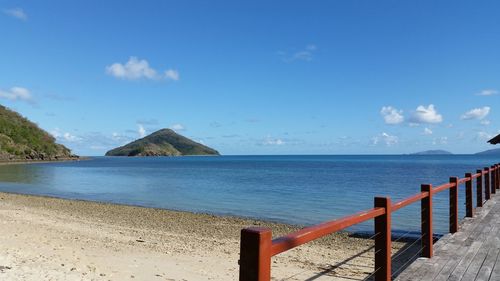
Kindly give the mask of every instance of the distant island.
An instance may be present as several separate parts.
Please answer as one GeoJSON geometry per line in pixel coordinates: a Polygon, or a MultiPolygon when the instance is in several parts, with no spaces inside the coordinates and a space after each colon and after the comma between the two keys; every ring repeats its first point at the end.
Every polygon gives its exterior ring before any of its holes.
{"type": "Polygon", "coordinates": [[[454,154],[450,152],[445,150],[427,150],[425,151],[418,152],[414,153],[409,154],[411,155],[450,155],[454,154]]]}
{"type": "Polygon", "coordinates": [[[474,154],[477,155],[496,155],[500,156],[500,148],[495,148],[497,149],[492,149],[476,153],[474,154]]]}
{"type": "Polygon", "coordinates": [[[218,151],[196,142],[177,133],[170,129],[162,129],[147,136],[120,147],[108,151],[105,155],[108,156],[173,156],[196,155],[219,155],[218,151]]]}
{"type": "Polygon", "coordinates": [[[41,129],[35,124],[14,111],[0,105],[0,161],[45,161],[77,159],[79,157],[72,154],[70,150],[64,146],[55,142],[55,138],[45,131],[41,129]]]}

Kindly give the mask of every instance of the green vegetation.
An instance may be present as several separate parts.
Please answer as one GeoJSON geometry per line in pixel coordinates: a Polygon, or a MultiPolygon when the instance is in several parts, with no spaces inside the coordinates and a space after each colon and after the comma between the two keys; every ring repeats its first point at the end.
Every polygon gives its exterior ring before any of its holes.
{"type": "Polygon", "coordinates": [[[71,155],[71,151],[63,145],[57,144],[52,136],[27,119],[15,112],[10,110],[5,107],[0,105],[0,161],[15,160],[56,160],[61,159],[76,158],[77,156],[71,155]]]}
{"type": "Polygon", "coordinates": [[[180,135],[169,129],[162,129],[150,135],[121,147],[116,148],[107,152],[105,156],[170,156],[193,155],[220,155],[217,151],[180,135]]]}

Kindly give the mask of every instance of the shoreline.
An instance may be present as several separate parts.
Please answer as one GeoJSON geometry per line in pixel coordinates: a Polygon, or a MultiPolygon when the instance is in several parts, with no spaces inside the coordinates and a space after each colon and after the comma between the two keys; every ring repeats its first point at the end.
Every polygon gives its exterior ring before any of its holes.
{"type": "MultiPolygon", "coordinates": [[[[297,226],[250,219],[185,212],[80,200],[63,199],[51,197],[0,192],[0,220],[5,223],[0,232],[0,264],[11,268],[0,270],[1,280],[18,280],[20,275],[25,280],[40,280],[39,276],[46,276],[46,280],[134,280],[222,280],[236,280],[238,275],[239,237],[242,228],[253,226],[270,227],[275,237],[301,229],[297,226]]],[[[373,271],[373,240],[353,236],[345,232],[338,232],[272,258],[273,276],[277,280],[302,280],[315,276],[321,276],[320,280],[346,280],[341,278],[364,278],[373,271]]],[[[402,249],[407,243],[400,241],[393,244],[393,252],[402,249]]]]}
{"type": "MultiPolygon", "coordinates": [[[[145,206],[137,204],[133,204],[114,202],[99,201],[90,199],[70,198],[60,197],[52,195],[38,194],[32,194],[4,191],[0,191],[0,196],[3,194],[17,195],[25,197],[42,198],[59,200],[86,203],[93,203],[101,205],[106,205],[112,208],[115,206],[118,207],[127,207],[150,210],[154,210],[160,212],[167,212],[184,214],[190,214],[194,216],[204,216],[216,219],[216,218],[230,220],[241,221],[245,221],[256,224],[247,225],[248,227],[266,225],[270,227],[275,226],[282,226],[291,231],[282,233],[282,235],[290,233],[314,225],[304,225],[289,223],[277,220],[273,220],[264,218],[241,216],[229,214],[221,214],[205,212],[200,212],[177,209],[173,209],[145,206]]],[[[392,238],[397,239],[402,237],[409,237],[405,240],[413,241],[421,236],[419,232],[409,232],[402,230],[392,229],[392,238]]],[[[363,239],[368,239],[374,235],[374,232],[360,231],[348,231],[344,229],[335,233],[363,239]]],[[[444,235],[439,233],[434,233],[434,236],[438,238],[444,235]]],[[[276,238],[276,234],[273,230],[273,238],[276,238]]]]}
{"type": "Polygon", "coordinates": [[[55,160],[26,160],[22,159],[16,160],[10,160],[6,161],[0,160],[0,165],[10,165],[31,164],[36,164],[51,163],[72,162],[85,161],[93,159],[90,157],[80,157],[78,158],[66,158],[55,160]]]}

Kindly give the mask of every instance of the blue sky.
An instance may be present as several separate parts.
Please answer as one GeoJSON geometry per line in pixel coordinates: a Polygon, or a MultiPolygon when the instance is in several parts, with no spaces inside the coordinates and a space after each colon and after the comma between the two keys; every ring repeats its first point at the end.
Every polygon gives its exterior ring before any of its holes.
{"type": "Polygon", "coordinates": [[[457,153],[470,153],[490,148],[485,141],[500,132],[500,22],[498,18],[500,3],[496,1],[108,1],[6,1],[0,1],[0,103],[16,110],[56,136],[59,141],[80,155],[101,155],[107,150],[162,128],[169,128],[228,154],[382,154],[407,153],[429,149],[445,149],[457,153]]]}

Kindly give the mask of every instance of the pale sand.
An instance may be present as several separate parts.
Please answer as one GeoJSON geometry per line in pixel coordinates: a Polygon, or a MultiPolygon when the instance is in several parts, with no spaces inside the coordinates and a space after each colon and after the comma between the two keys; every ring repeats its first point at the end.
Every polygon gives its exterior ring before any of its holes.
{"type": "MultiPolygon", "coordinates": [[[[269,223],[253,220],[127,206],[41,197],[0,193],[0,280],[196,280],[238,280],[239,236],[242,228],[254,225],[271,227],[276,236],[298,229],[284,224],[269,223]]],[[[272,258],[273,280],[361,280],[373,271],[373,240],[354,238],[345,233],[337,233],[315,242],[307,244],[272,258]]],[[[404,244],[395,242],[394,253],[404,244]]]]}

